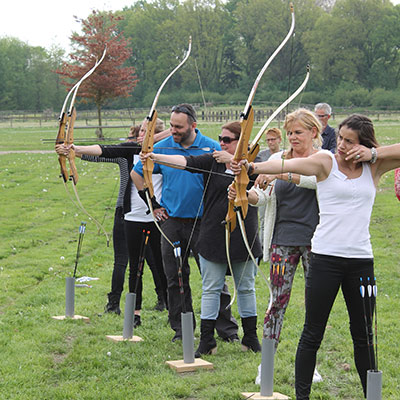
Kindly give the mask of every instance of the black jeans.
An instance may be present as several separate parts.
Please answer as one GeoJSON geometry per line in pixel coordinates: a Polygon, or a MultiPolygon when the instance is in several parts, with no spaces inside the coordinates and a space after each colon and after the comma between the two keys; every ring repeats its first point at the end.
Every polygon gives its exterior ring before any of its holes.
{"type": "MultiPolygon", "coordinates": [[[[182,250],[182,275],[184,294],[183,298],[180,293],[178,278],[178,269],[172,246],[162,237],[161,244],[164,269],[167,278],[168,290],[169,320],[172,329],[176,332],[177,336],[181,336],[181,314],[184,306],[185,312],[193,312],[191,291],[189,278],[190,276],[190,268],[188,260],[191,251],[194,256],[199,267],[198,253],[196,244],[198,239],[200,227],[200,220],[198,220],[193,231],[194,219],[170,218],[162,223],[162,228],[166,235],[172,243],[179,242],[182,250]]],[[[225,284],[224,289],[221,294],[220,311],[217,320],[216,328],[219,336],[223,338],[227,338],[237,333],[238,325],[231,313],[231,309],[225,310],[226,306],[230,303],[230,295],[225,284]]],[[[195,327],[195,318],[192,319],[195,327]]]]}
{"type": "Polygon", "coordinates": [[[160,238],[160,233],[154,222],[137,222],[125,220],[125,233],[128,247],[129,257],[129,290],[131,293],[135,292],[136,285],[137,282],[136,298],[136,310],[141,310],[142,304],[142,275],[136,283],[137,279],[138,265],[144,229],[150,231],[148,246],[146,250],[146,260],[152,272],[154,281],[156,285],[156,290],[160,290],[161,294],[165,297],[166,289],[167,285],[162,262],[160,238]],[[151,251],[151,257],[149,257],[149,251],[151,251]]]}
{"type": "Polygon", "coordinates": [[[372,368],[375,363],[372,345],[371,315],[373,315],[375,301],[373,297],[369,299],[367,294],[364,303],[360,293],[360,277],[365,285],[369,276],[372,286],[374,281],[373,259],[359,259],[328,256],[311,253],[310,268],[306,278],[306,310],[305,321],[302,334],[298,345],[295,366],[295,372],[296,380],[295,384],[297,400],[304,400],[309,399],[313,374],[316,362],[316,354],[320,346],[324,333],[330,312],[340,287],[344,296],[350,320],[350,328],[354,349],[355,364],[360,377],[364,392],[366,396],[366,384],[367,370],[372,368]],[[367,309],[364,314],[364,305],[367,309]],[[366,324],[368,329],[367,335],[366,324]]]}
{"type": "Polygon", "coordinates": [[[124,215],[122,207],[116,207],[114,218],[113,233],[114,266],[113,269],[111,285],[111,291],[108,296],[114,296],[114,299],[119,301],[121,294],[123,290],[125,273],[128,262],[128,250],[126,242],[124,227],[124,215]]]}

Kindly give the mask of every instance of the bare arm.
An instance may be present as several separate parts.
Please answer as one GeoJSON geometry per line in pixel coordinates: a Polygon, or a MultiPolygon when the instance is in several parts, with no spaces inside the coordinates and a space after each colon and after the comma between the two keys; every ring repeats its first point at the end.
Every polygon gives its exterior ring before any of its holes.
{"type": "Polygon", "coordinates": [[[247,169],[252,169],[251,174],[280,174],[289,172],[309,176],[314,175],[317,177],[317,181],[321,181],[327,178],[332,166],[332,161],[329,155],[320,152],[312,155],[306,158],[295,158],[287,160],[271,160],[260,163],[251,163],[240,161],[239,163],[232,161],[231,166],[232,171],[236,174],[240,173],[241,165],[245,165],[247,169]]]}
{"type": "Polygon", "coordinates": [[[130,176],[138,191],[139,191],[143,190],[144,186],[144,178],[136,172],[133,169],[130,174],[130,176]]]}
{"type": "MultiPolygon", "coordinates": [[[[375,185],[377,185],[381,176],[385,173],[389,171],[400,167],[400,144],[393,144],[395,145],[383,146],[379,147],[375,149],[376,153],[376,162],[371,165],[372,175],[373,173],[374,181],[375,185]]],[[[357,145],[352,148],[347,154],[346,160],[353,160],[354,163],[364,162],[368,162],[372,160],[373,156],[373,150],[369,148],[362,145],[357,145]],[[357,155],[360,158],[356,159],[357,155]]]]}

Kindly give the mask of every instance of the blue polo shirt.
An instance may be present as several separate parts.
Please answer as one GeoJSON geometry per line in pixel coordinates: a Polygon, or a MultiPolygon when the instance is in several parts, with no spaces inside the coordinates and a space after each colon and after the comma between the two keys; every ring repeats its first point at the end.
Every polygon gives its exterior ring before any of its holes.
{"type": "MultiPolygon", "coordinates": [[[[203,212],[203,205],[201,201],[203,195],[204,187],[203,177],[202,173],[197,174],[159,164],[155,164],[153,174],[163,174],[162,196],[160,204],[165,208],[169,216],[183,218],[192,218],[201,217],[203,212]]],[[[175,143],[172,136],[165,139],[154,145],[154,153],[174,155],[194,156],[206,153],[211,153],[215,150],[221,150],[219,143],[214,140],[202,135],[200,131],[196,128],[196,138],[193,144],[188,148],[183,148],[180,143],[175,143]]],[[[143,176],[142,167],[142,163],[138,162],[134,167],[134,171],[143,176]]]]}

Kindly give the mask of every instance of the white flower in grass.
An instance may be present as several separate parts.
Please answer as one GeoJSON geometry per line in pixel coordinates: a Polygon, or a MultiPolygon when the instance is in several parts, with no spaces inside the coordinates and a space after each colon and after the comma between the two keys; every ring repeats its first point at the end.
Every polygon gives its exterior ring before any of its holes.
{"type": "Polygon", "coordinates": [[[53,267],[49,267],[48,271],[51,272],[53,271],[53,267]]]}
{"type": "Polygon", "coordinates": [[[62,256],[61,255],[60,260],[65,260],[65,258],[66,257],[62,256]]]}
{"type": "Polygon", "coordinates": [[[44,192],[48,192],[48,190],[46,189],[41,190],[44,192]]]}

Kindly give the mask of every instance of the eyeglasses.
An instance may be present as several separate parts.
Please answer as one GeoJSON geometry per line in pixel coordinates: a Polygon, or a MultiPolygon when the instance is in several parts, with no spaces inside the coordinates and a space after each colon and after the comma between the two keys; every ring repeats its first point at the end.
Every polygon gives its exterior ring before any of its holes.
{"type": "Polygon", "coordinates": [[[316,114],[318,118],[322,118],[327,117],[330,115],[328,114],[320,114],[322,115],[316,114]]]}
{"type": "Polygon", "coordinates": [[[189,116],[195,121],[196,121],[196,119],[193,113],[190,109],[185,106],[177,105],[172,107],[171,112],[184,113],[189,116]]]}
{"type": "Polygon", "coordinates": [[[237,141],[239,139],[233,138],[231,138],[227,136],[218,136],[219,141],[221,142],[221,141],[225,144],[229,144],[233,141],[237,141]]]}
{"type": "Polygon", "coordinates": [[[268,142],[273,142],[277,140],[277,138],[269,138],[265,140],[268,142]]]}

